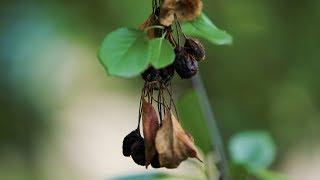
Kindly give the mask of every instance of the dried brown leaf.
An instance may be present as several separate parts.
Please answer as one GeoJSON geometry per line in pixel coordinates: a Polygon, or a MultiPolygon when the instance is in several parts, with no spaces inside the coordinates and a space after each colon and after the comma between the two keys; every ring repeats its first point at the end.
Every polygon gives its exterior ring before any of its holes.
{"type": "MultiPolygon", "coordinates": [[[[140,30],[144,31],[145,29],[149,27],[157,24],[155,19],[154,15],[150,15],[146,21],[142,24],[140,26],[140,30]]],[[[147,31],[147,35],[149,39],[152,39],[156,37],[156,33],[154,28],[152,28],[147,31]]]]}
{"type": "Polygon", "coordinates": [[[176,2],[176,0],[164,0],[164,1],[161,7],[160,11],[160,15],[159,19],[160,23],[161,24],[165,26],[171,26],[169,25],[173,24],[175,17],[174,17],[176,2]]]}
{"type": "Polygon", "coordinates": [[[146,164],[145,162],[146,167],[150,164],[153,158],[156,154],[156,150],[155,143],[156,135],[159,128],[159,123],[157,114],[154,108],[151,103],[146,102],[143,98],[142,111],[143,131],[145,147],[145,156],[146,164]]]}
{"type": "Polygon", "coordinates": [[[160,11],[160,22],[162,25],[169,26],[173,24],[175,19],[174,15],[176,14],[178,19],[182,21],[190,21],[199,16],[202,10],[203,4],[201,0],[164,0],[160,11]]]}
{"type": "Polygon", "coordinates": [[[156,138],[156,147],[159,154],[159,159],[161,167],[171,168],[175,168],[179,166],[181,162],[185,160],[190,157],[191,158],[195,158],[199,159],[197,150],[194,144],[193,138],[187,133],[183,129],[180,124],[171,112],[167,109],[162,125],[158,131],[156,138]]]}
{"type": "Polygon", "coordinates": [[[175,12],[179,20],[186,21],[190,21],[199,16],[202,10],[203,4],[201,0],[178,0],[175,7],[175,12]]]}

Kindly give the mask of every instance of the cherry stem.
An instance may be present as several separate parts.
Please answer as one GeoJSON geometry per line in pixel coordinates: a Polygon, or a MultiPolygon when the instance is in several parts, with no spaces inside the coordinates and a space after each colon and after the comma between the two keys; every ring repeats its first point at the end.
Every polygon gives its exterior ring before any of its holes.
{"type": "MultiPolygon", "coordinates": [[[[171,109],[171,104],[172,102],[177,118],[179,122],[180,120],[179,119],[179,115],[174,101],[172,95],[172,94],[168,88],[166,88],[167,91],[169,95],[170,99],[170,107],[171,109]]],[[[171,83],[170,86],[171,88],[171,83]]]]}
{"type": "Polygon", "coordinates": [[[176,47],[177,45],[177,44],[173,37],[172,32],[168,32],[166,38],[167,36],[167,38],[172,45],[172,46],[176,47]]]}
{"type": "Polygon", "coordinates": [[[175,22],[175,27],[177,35],[178,46],[180,46],[180,35],[179,31],[178,22],[177,24],[178,20],[176,14],[174,14],[175,22]]]}
{"type": "Polygon", "coordinates": [[[176,22],[178,24],[180,32],[182,33],[185,39],[188,39],[188,37],[184,34],[179,20],[178,19],[177,17],[176,22]]]}

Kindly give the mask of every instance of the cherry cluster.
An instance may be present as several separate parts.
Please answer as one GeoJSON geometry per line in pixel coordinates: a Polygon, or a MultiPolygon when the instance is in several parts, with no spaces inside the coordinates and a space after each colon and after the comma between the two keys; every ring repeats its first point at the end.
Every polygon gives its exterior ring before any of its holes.
{"type": "MultiPolygon", "coordinates": [[[[176,115],[178,115],[172,96],[171,82],[176,72],[181,79],[190,79],[198,73],[199,69],[198,62],[205,60],[205,49],[199,40],[194,38],[189,37],[183,33],[179,20],[183,19],[185,12],[186,7],[196,7],[192,16],[198,15],[202,6],[202,2],[189,0],[184,2],[185,4],[167,0],[163,2],[162,7],[158,0],[153,0],[153,11],[150,17],[141,25],[140,29],[146,31],[149,39],[162,37],[171,44],[173,50],[175,55],[173,63],[159,70],[150,65],[141,75],[145,82],[140,101],[138,127],[127,135],[124,139],[122,149],[124,157],[131,157],[136,164],[147,167],[150,163],[153,168],[167,167],[165,168],[176,168],[180,163],[188,158],[198,158],[199,160],[192,136],[184,131],[177,120],[174,117],[171,110],[173,105],[176,115]],[[140,119],[143,120],[143,138],[140,133],[140,119]],[[157,112],[154,108],[154,102],[157,106],[157,112]],[[169,149],[163,149],[167,144],[169,149]],[[141,118],[141,113],[145,114],[141,118]],[[168,124],[163,125],[163,121],[168,124]],[[167,136],[171,138],[162,138],[167,136]],[[169,97],[169,101],[165,100],[169,97]]],[[[190,20],[189,15],[188,18],[184,18],[190,20]]]]}
{"type": "Polygon", "coordinates": [[[142,78],[147,82],[158,82],[163,85],[165,85],[173,78],[175,71],[183,79],[188,79],[192,77],[197,74],[199,68],[197,63],[205,59],[205,51],[203,46],[198,39],[188,38],[185,42],[184,46],[177,46],[174,50],[175,54],[175,58],[174,63],[164,68],[160,69],[155,69],[154,67],[150,66],[147,70],[142,73],[142,78]]]}
{"type": "MultiPolygon", "coordinates": [[[[145,166],[146,162],[145,156],[146,158],[145,151],[145,145],[143,137],[141,135],[139,130],[137,129],[130,133],[124,138],[122,147],[123,155],[127,157],[131,156],[134,162],[139,165],[144,166],[145,166]]],[[[158,154],[157,154],[152,158],[151,165],[154,168],[160,168],[160,164],[158,156],[158,154]]]]}
{"type": "Polygon", "coordinates": [[[186,15],[187,13],[183,11],[181,13],[181,9],[187,9],[194,6],[193,4],[188,1],[183,6],[181,5],[178,6],[180,10],[172,14],[167,12],[169,8],[164,7],[165,2],[162,6],[155,1],[154,0],[153,8],[153,12],[146,22],[142,24],[140,28],[144,30],[148,29],[147,33],[150,39],[165,36],[166,40],[168,40],[174,49],[175,57],[174,63],[170,65],[161,69],[155,69],[154,67],[150,66],[146,71],[142,73],[142,78],[147,82],[158,82],[162,85],[166,86],[173,77],[175,71],[183,79],[188,79],[192,77],[197,74],[199,68],[197,63],[205,59],[205,50],[199,39],[191,38],[184,34],[180,24],[180,21],[178,17],[183,18],[182,14],[186,15]],[[175,18],[169,24],[165,23],[167,19],[171,20],[170,15],[175,18]],[[154,26],[163,27],[162,29],[154,28],[149,28],[154,26]],[[174,37],[174,31],[177,34],[174,37]],[[183,45],[179,44],[184,41],[183,45]]]}

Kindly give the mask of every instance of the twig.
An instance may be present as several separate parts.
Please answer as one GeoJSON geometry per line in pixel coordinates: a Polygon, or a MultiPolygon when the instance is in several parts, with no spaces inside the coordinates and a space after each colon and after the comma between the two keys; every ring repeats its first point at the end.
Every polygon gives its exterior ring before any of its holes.
{"type": "Polygon", "coordinates": [[[198,73],[192,80],[193,87],[195,88],[196,92],[198,95],[199,101],[201,105],[202,110],[204,114],[207,125],[211,130],[209,132],[210,137],[212,144],[214,147],[221,162],[220,173],[221,171],[221,177],[219,177],[223,180],[227,180],[231,179],[231,177],[229,171],[228,164],[224,149],[222,140],[216,120],[215,120],[213,112],[206,92],[203,82],[201,78],[200,73],[198,73]]]}

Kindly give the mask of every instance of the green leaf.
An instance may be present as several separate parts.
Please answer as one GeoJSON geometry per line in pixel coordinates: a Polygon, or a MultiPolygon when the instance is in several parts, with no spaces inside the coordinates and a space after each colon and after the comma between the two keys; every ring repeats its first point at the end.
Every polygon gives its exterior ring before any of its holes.
{"type": "Polygon", "coordinates": [[[282,174],[268,170],[263,169],[258,171],[253,171],[250,169],[242,165],[236,164],[231,163],[230,168],[232,177],[235,179],[240,180],[256,179],[263,180],[288,180],[289,178],[282,174]]]}
{"type": "Polygon", "coordinates": [[[151,63],[153,66],[154,67],[158,69],[165,67],[168,65],[173,63],[175,56],[174,51],[170,43],[163,38],[157,38],[150,40],[149,46],[150,46],[151,59],[151,63]]]}
{"type": "Polygon", "coordinates": [[[202,14],[192,21],[184,23],[182,27],[184,33],[188,34],[186,35],[194,36],[206,39],[212,43],[215,44],[219,45],[232,44],[232,36],[230,35],[226,32],[216,27],[212,22],[206,15],[202,13],[202,14]]]}
{"type": "Polygon", "coordinates": [[[289,178],[284,175],[283,175],[279,173],[267,170],[264,170],[260,171],[253,173],[261,180],[288,180],[289,178]]]}
{"type": "Polygon", "coordinates": [[[231,157],[234,163],[244,165],[252,171],[258,171],[266,168],[272,163],[275,158],[275,145],[271,137],[267,132],[263,131],[247,131],[249,132],[244,132],[237,134],[231,138],[229,145],[229,149],[231,157]]]}
{"type": "Polygon", "coordinates": [[[124,77],[132,77],[138,75],[147,68],[150,60],[149,45],[147,40],[143,32],[138,30],[125,28],[120,28],[115,31],[111,32],[104,40],[98,54],[99,59],[102,64],[110,75],[124,77]]]}
{"type": "Polygon", "coordinates": [[[180,98],[177,103],[177,106],[182,124],[185,129],[192,134],[195,140],[196,145],[200,147],[202,151],[206,154],[212,150],[212,147],[209,134],[209,130],[207,126],[206,121],[199,102],[198,96],[195,91],[191,90],[192,91],[189,91],[180,98]]]}
{"type": "Polygon", "coordinates": [[[251,173],[249,172],[247,168],[243,166],[238,164],[231,163],[230,162],[229,167],[231,174],[232,178],[238,180],[244,180],[255,179],[255,176],[251,173]]]}

